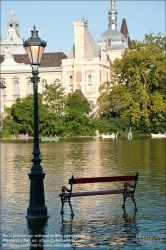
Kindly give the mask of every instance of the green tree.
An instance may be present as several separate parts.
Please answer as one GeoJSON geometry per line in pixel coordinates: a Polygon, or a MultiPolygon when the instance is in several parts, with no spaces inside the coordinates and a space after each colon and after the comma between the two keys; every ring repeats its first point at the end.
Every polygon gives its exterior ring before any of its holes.
{"type": "Polygon", "coordinates": [[[43,94],[43,100],[48,107],[53,111],[57,113],[57,115],[61,115],[63,111],[65,100],[66,98],[64,93],[64,89],[61,84],[54,84],[55,83],[48,85],[47,83],[45,86],[45,90],[43,94]]]}
{"type": "Polygon", "coordinates": [[[77,113],[82,115],[87,114],[91,111],[89,102],[88,102],[86,98],[82,97],[81,94],[80,94],[76,92],[72,93],[69,93],[67,98],[66,101],[65,106],[66,104],[66,111],[69,113],[73,112],[73,113],[77,114],[77,113]]]}
{"type": "Polygon", "coordinates": [[[13,135],[17,136],[20,132],[20,124],[19,124],[13,120],[12,116],[11,115],[11,108],[7,108],[7,111],[5,108],[5,111],[8,115],[6,117],[2,122],[2,128],[1,137],[10,137],[8,136],[13,135]]]}
{"type": "Polygon", "coordinates": [[[67,135],[73,136],[78,135],[84,135],[93,134],[93,123],[89,117],[88,118],[88,114],[91,110],[89,102],[78,93],[76,92],[73,93],[68,95],[65,105],[65,114],[64,118],[66,129],[67,135]]]}
{"type": "MultiPolygon", "coordinates": [[[[24,133],[24,134],[28,133],[29,135],[33,135],[34,125],[34,112],[33,99],[33,95],[30,95],[24,98],[18,98],[11,108],[11,115],[16,124],[19,124],[19,133],[24,133]]],[[[38,96],[38,102],[39,118],[38,116],[39,122],[39,133],[42,132],[42,124],[45,122],[47,114],[47,109],[43,103],[42,102],[42,97],[39,93],[38,96]]]]}
{"type": "MultiPolygon", "coordinates": [[[[134,42],[129,53],[121,59],[116,59],[113,64],[111,71],[111,81],[106,87],[100,88],[101,95],[98,100],[99,106],[105,98],[106,102],[105,112],[107,116],[115,114],[120,116],[121,118],[129,120],[129,126],[135,126],[137,129],[144,128],[144,132],[160,125],[164,121],[166,112],[166,87],[165,83],[166,79],[165,69],[166,57],[164,53],[166,46],[166,38],[161,36],[161,34],[154,36],[151,34],[145,36],[144,42],[134,42]]],[[[104,110],[100,106],[99,110],[99,114],[102,115],[104,110]]]]}
{"type": "Polygon", "coordinates": [[[65,103],[66,99],[65,92],[64,94],[64,89],[61,84],[54,84],[54,83],[49,85],[47,84],[46,84],[44,93],[43,94],[43,100],[45,104],[48,109],[47,119],[45,121],[42,128],[42,134],[46,136],[53,135],[61,135],[61,136],[65,135],[65,128],[63,120],[65,103]]]}
{"type": "Polygon", "coordinates": [[[98,98],[97,102],[99,106],[98,113],[99,116],[103,116],[108,117],[110,116],[111,105],[110,100],[110,96],[111,86],[110,82],[106,81],[108,82],[104,82],[99,88],[100,96],[98,98]]]}
{"type": "Polygon", "coordinates": [[[42,124],[38,125],[40,126],[41,135],[44,136],[54,136],[56,134],[58,136],[64,136],[65,134],[65,128],[64,123],[61,117],[60,119],[55,112],[51,111],[47,108],[47,112],[45,116],[45,118],[42,124]]]}

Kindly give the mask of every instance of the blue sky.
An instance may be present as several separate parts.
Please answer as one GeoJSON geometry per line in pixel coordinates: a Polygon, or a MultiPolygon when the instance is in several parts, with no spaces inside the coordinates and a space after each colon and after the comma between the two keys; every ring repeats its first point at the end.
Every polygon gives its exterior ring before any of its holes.
{"type": "MultiPolygon", "coordinates": [[[[10,17],[10,12],[14,11],[16,20],[19,22],[19,27],[20,35],[27,40],[31,34],[30,32],[35,24],[39,33],[39,37],[43,40],[47,41],[47,46],[44,52],[63,52],[68,55],[74,43],[74,37],[73,24],[75,20],[81,19],[84,17],[88,19],[88,27],[96,43],[102,33],[108,29],[108,12],[111,7],[110,0],[100,1],[33,1],[11,1],[1,0],[1,37],[4,38],[7,33],[7,21],[10,17]]],[[[144,38],[144,34],[148,34],[153,31],[156,34],[160,32],[165,35],[165,0],[137,1],[124,1],[116,0],[115,7],[118,12],[118,30],[120,30],[123,16],[125,17],[127,22],[130,38],[142,41],[144,38]]]]}

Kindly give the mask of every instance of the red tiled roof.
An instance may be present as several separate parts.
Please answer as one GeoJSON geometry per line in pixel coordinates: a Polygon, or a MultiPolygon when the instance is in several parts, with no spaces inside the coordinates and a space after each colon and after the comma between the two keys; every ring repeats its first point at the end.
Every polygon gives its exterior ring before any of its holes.
{"type": "MultiPolygon", "coordinates": [[[[41,60],[40,67],[60,67],[62,62],[62,59],[66,59],[68,57],[62,52],[55,52],[51,53],[44,53],[41,60]]],[[[13,57],[15,62],[20,63],[30,64],[29,62],[28,55],[26,54],[14,54],[13,57]]],[[[4,60],[4,55],[0,55],[0,62],[1,64],[4,60]]]]}

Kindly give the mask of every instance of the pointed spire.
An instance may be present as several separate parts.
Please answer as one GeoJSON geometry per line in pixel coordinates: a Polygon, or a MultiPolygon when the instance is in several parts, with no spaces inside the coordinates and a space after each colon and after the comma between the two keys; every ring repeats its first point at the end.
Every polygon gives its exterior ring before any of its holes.
{"type": "Polygon", "coordinates": [[[117,11],[115,9],[115,0],[110,0],[111,4],[111,9],[108,13],[109,15],[108,20],[109,18],[109,23],[108,25],[109,29],[113,30],[117,30],[117,11]]]}
{"type": "Polygon", "coordinates": [[[127,19],[123,18],[120,32],[127,38],[128,42],[128,46],[130,49],[131,43],[131,42],[128,30],[126,20],[127,19]]]}
{"type": "Polygon", "coordinates": [[[15,17],[15,15],[13,11],[11,11],[10,15],[11,19],[14,19],[15,17]]]}
{"type": "Polygon", "coordinates": [[[127,37],[129,34],[126,21],[125,16],[122,21],[121,29],[120,31],[127,39],[127,37]]]}
{"type": "Polygon", "coordinates": [[[18,29],[19,24],[17,20],[15,19],[15,15],[13,11],[11,11],[10,16],[10,18],[7,23],[8,27],[12,27],[18,29]]]}

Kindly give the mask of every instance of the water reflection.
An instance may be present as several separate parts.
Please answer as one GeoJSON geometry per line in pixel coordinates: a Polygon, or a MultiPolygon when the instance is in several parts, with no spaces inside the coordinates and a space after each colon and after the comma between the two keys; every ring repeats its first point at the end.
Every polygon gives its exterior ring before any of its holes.
{"type": "Polygon", "coordinates": [[[40,250],[44,249],[44,235],[46,235],[47,219],[41,219],[39,220],[28,220],[27,222],[27,226],[30,237],[30,250],[40,250]]]}
{"type": "Polygon", "coordinates": [[[136,213],[130,214],[129,214],[125,212],[124,213],[123,217],[124,221],[124,226],[126,233],[127,236],[125,244],[128,245],[134,242],[135,242],[136,237],[139,232],[137,225],[136,218],[136,213]]]}
{"type": "Polygon", "coordinates": [[[135,213],[131,214],[124,212],[122,217],[118,216],[114,216],[110,218],[104,218],[106,217],[94,219],[92,220],[87,218],[85,219],[72,220],[72,219],[67,220],[62,217],[61,233],[64,240],[66,237],[70,236],[68,239],[72,247],[98,247],[108,247],[116,245],[117,246],[121,246],[125,245],[134,244],[137,235],[139,231],[137,227],[136,218],[135,213]]]}

